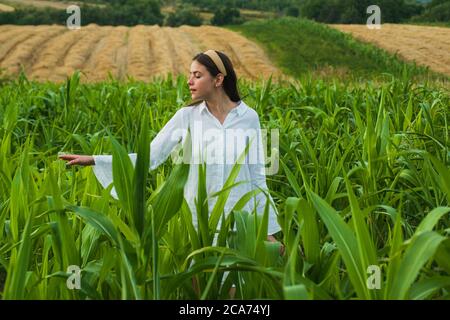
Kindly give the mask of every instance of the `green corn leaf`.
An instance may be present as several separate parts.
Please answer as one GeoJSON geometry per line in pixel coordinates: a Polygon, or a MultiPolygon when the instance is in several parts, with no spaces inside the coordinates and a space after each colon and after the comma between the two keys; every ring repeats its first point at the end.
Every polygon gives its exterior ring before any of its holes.
{"type": "Polygon", "coordinates": [[[307,189],[308,196],[327,227],[340,252],[346,266],[350,280],[358,296],[365,299],[370,298],[367,293],[366,278],[366,271],[361,264],[362,258],[359,252],[356,237],[350,228],[333,208],[317,195],[308,188],[307,189]]]}
{"type": "Polygon", "coordinates": [[[112,156],[113,178],[114,184],[120,203],[125,211],[132,224],[132,225],[136,225],[133,214],[133,198],[135,189],[132,184],[133,180],[133,175],[134,169],[130,158],[124,147],[122,147],[114,137],[110,137],[113,149],[112,156]]]}
{"type": "Polygon", "coordinates": [[[300,199],[297,211],[299,216],[303,216],[304,224],[301,233],[306,258],[308,262],[312,264],[316,264],[319,262],[320,250],[320,241],[316,215],[313,209],[309,203],[304,199],[300,199]]]}
{"type": "MultiPolygon", "coordinates": [[[[361,210],[360,210],[358,202],[351,186],[350,182],[345,175],[344,178],[346,184],[350,205],[352,212],[352,219],[353,225],[356,235],[356,239],[358,247],[361,266],[362,266],[363,270],[367,270],[368,266],[377,264],[377,259],[375,247],[373,241],[370,236],[369,230],[364,219],[364,216],[361,210]]],[[[374,294],[378,291],[372,290],[365,293],[370,296],[374,294]]]]}
{"type": "Polygon", "coordinates": [[[439,207],[434,209],[429,213],[427,215],[421,222],[417,228],[415,234],[418,234],[422,232],[431,231],[437,223],[445,214],[450,212],[450,207],[439,207]]]}
{"type": "Polygon", "coordinates": [[[288,300],[309,300],[309,295],[307,290],[305,286],[301,284],[298,285],[286,286],[283,287],[283,291],[285,299],[288,300]]]}
{"type": "Polygon", "coordinates": [[[175,166],[170,175],[167,179],[164,185],[154,201],[153,208],[155,216],[155,230],[157,238],[161,237],[165,231],[166,226],[169,220],[180,210],[184,197],[184,187],[188,177],[189,171],[189,164],[181,164],[175,166]]]}
{"type": "Polygon", "coordinates": [[[414,300],[423,300],[429,298],[437,291],[443,288],[450,288],[450,277],[441,276],[437,276],[429,279],[422,280],[414,284],[411,289],[409,295],[409,299],[414,300]]]}
{"type": "Polygon", "coordinates": [[[100,231],[107,236],[111,240],[114,245],[119,246],[119,240],[120,236],[111,220],[107,217],[86,207],[82,207],[70,205],[66,205],[66,209],[72,211],[96,229],[100,231]]]}
{"type": "Polygon", "coordinates": [[[148,130],[148,117],[146,112],[144,114],[141,125],[141,131],[139,140],[136,164],[133,177],[134,195],[132,202],[133,214],[133,220],[137,231],[142,237],[144,230],[144,221],[146,206],[146,201],[145,197],[146,193],[146,186],[150,163],[150,144],[148,130]]]}
{"type": "Polygon", "coordinates": [[[18,250],[17,259],[12,259],[9,268],[4,290],[4,299],[13,300],[25,298],[26,290],[26,280],[27,274],[30,264],[32,249],[31,232],[33,225],[34,216],[31,213],[28,217],[21,239],[21,243],[18,250]]]}
{"type": "Polygon", "coordinates": [[[439,247],[438,248],[435,255],[435,259],[439,266],[440,267],[444,269],[449,275],[450,273],[450,238],[447,237],[447,239],[443,241],[439,247]]]}
{"type": "Polygon", "coordinates": [[[394,229],[392,235],[390,239],[389,263],[387,269],[386,285],[383,289],[382,287],[384,299],[388,299],[388,295],[394,282],[394,280],[398,273],[399,268],[401,261],[401,257],[403,240],[402,223],[402,219],[401,215],[397,213],[396,215],[394,229]]]}
{"type": "Polygon", "coordinates": [[[418,275],[421,269],[429,259],[433,257],[438,247],[445,238],[433,231],[425,231],[414,237],[405,251],[403,258],[398,268],[398,271],[393,279],[392,286],[389,293],[389,299],[406,299],[408,296],[408,291],[418,275]]]}

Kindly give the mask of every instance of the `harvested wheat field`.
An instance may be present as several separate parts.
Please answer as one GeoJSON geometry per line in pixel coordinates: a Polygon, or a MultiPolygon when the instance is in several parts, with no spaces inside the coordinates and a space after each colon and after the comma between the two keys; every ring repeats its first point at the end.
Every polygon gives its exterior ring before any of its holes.
{"type": "Polygon", "coordinates": [[[0,12],[11,12],[15,10],[14,7],[13,7],[0,3],[0,12]]]}
{"type": "Polygon", "coordinates": [[[83,81],[94,82],[107,79],[109,73],[116,78],[123,80],[130,76],[138,80],[149,80],[158,76],[164,76],[169,72],[175,75],[188,73],[192,57],[197,53],[212,48],[226,53],[231,58],[239,77],[250,79],[265,78],[272,74],[275,78],[282,77],[281,73],[270,61],[259,46],[237,33],[221,28],[209,26],[194,27],[184,26],[177,28],[141,25],[133,27],[117,26],[119,27],[89,25],[77,30],[70,30],[63,26],[7,26],[0,26],[0,67],[6,74],[18,74],[22,68],[29,78],[41,81],[63,81],[76,70],[81,70],[83,81]]]}
{"type": "Polygon", "coordinates": [[[399,56],[409,61],[414,61],[418,64],[427,66],[434,71],[450,75],[450,28],[425,26],[390,24],[382,24],[380,29],[368,29],[366,25],[329,25],[343,32],[351,33],[356,38],[363,41],[373,43],[382,48],[392,53],[398,53],[399,56]]]}

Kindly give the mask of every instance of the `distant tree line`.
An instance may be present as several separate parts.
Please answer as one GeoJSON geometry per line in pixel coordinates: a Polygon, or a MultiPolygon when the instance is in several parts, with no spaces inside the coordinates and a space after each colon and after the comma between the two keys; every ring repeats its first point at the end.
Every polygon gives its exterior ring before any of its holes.
{"type": "MultiPolygon", "coordinates": [[[[92,23],[100,25],[124,25],[128,26],[140,24],[157,24],[162,25],[164,20],[163,14],[161,13],[159,0],[112,0],[104,7],[92,6],[83,4],[80,6],[81,12],[81,24],[86,25],[92,23]]],[[[0,13],[0,24],[32,25],[45,24],[65,24],[69,14],[64,10],[45,8],[37,8],[31,7],[18,8],[12,12],[4,12],[0,13]]]]}
{"type": "MultiPolygon", "coordinates": [[[[425,4],[414,0],[271,0],[129,0],[77,0],[81,2],[103,4],[103,7],[85,4],[81,6],[81,25],[93,23],[100,25],[120,25],[153,24],[173,26],[188,25],[198,26],[205,22],[199,11],[209,11],[214,15],[209,22],[214,25],[227,25],[244,23],[246,19],[242,16],[239,9],[252,9],[266,12],[270,11],[277,16],[287,16],[302,17],[325,23],[365,23],[369,15],[366,11],[369,5],[378,5],[381,10],[381,23],[389,22],[393,23],[413,21],[430,22],[450,22],[450,0],[433,0],[425,4]],[[176,10],[164,16],[161,12],[161,5],[172,5],[176,10]]],[[[11,12],[0,12],[0,24],[36,25],[41,24],[65,24],[69,15],[63,10],[45,8],[23,7],[11,12]]]]}
{"type": "Polygon", "coordinates": [[[302,16],[321,22],[330,23],[350,23],[361,24],[366,22],[368,17],[367,8],[371,5],[377,5],[380,7],[382,23],[386,22],[397,23],[407,20],[413,16],[420,14],[423,9],[422,5],[414,3],[408,3],[403,0],[305,0],[301,7],[302,16]]]}
{"type": "Polygon", "coordinates": [[[413,21],[436,22],[450,22],[450,0],[414,1],[416,0],[355,0],[299,0],[300,15],[303,17],[326,23],[353,23],[358,24],[365,23],[369,15],[366,11],[368,6],[373,5],[379,5],[381,12],[381,23],[389,22],[394,23],[413,21]]]}
{"type": "MultiPolygon", "coordinates": [[[[203,24],[203,18],[200,16],[198,7],[194,8],[193,6],[188,4],[177,5],[175,11],[169,13],[165,18],[161,11],[161,5],[160,1],[154,0],[112,0],[107,3],[97,0],[95,3],[105,5],[102,7],[90,5],[86,3],[93,3],[91,0],[86,1],[80,0],[87,4],[81,4],[81,25],[86,25],[92,23],[100,25],[123,25],[128,26],[140,24],[154,25],[155,24],[176,27],[182,25],[187,25],[198,26],[203,24]]],[[[47,24],[65,24],[69,15],[65,10],[49,8],[38,8],[30,6],[31,7],[21,7],[12,12],[0,12],[0,24],[32,25],[47,24]]],[[[229,7],[217,6],[213,12],[213,17],[210,22],[215,25],[238,24],[244,22],[238,9],[234,7],[229,7]]]]}
{"type": "Polygon", "coordinates": [[[225,25],[240,24],[246,21],[246,18],[241,14],[240,9],[256,9],[263,12],[275,12],[280,16],[284,15],[298,17],[300,13],[299,6],[295,4],[295,0],[282,0],[278,2],[274,1],[250,1],[228,0],[201,0],[197,1],[191,0],[184,1],[168,0],[164,3],[176,8],[174,12],[171,12],[166,20],[166,24],[170,26],[176,26],[184,24],[193,25],[201,25],[203,20],[198,11],[206,11],[214,14],[209,22],[213,25],[225,25]]]}
{"type": "Polygon", "coordinates": [[[264,11],[271,11],[275,12],[280,11],[280,12],[285,10],[291,6],[298,6],[303,0],[181,0],[185,3],[190,3],[200,8],[208,10],[212,12],[220,8],[231,8],[250,9],[264,11]]]}
{"type": "Polygon", "coordinates": [[[413,17],[412,21],[435,22],[445,22],[450,23],[450,0],[434,0],[426,6],[424,10],[421,15],[413,17]]]}
{"type": "Polygon", "coordinates": [[[203,24],[203,20],[198,11],[194,9],[191,5],[184,5],[182,6],[178,6],[174,12],[170,12],[166,18],[165,25],[173,27],[177,27],[183,25],[199,26],[203,24]]]}
{"type": "MultiPolygon", "coordinates": [[[[174,12],[170,12],[166,18],[165,25],[175,27],[182,25],[198,26],[203,24],[204,20],[201,16],[198,8],[195,8],[191,5],[182,4],[177,6],[174,12]]],[[[209,22],[213,25],[223,25],[240,24],[246,21],[241,15],[239,9],[232,7],[218,7],[212,12],[213,16],[209,22]]]]}
{"type": "Polygon", "coordinates": [[[355,23],[359,24],[367,22],[368,15],[366,11],[368,6],[373,5],[378,5],[381,10],[381,16],[382,22],[390,22],[394,23],[410,21],[446,22],[450,22],[450,0],[414,1],[416,0],[276,0],[183,0],[184,3],[190,3],[200,8],[216,13],[226,8],[230,10],[234,8],[247,9],[251,9],[263,11],[271,11],[280,16],[286,15],[295,17],[299,16],[327,23],[355,23]]]}

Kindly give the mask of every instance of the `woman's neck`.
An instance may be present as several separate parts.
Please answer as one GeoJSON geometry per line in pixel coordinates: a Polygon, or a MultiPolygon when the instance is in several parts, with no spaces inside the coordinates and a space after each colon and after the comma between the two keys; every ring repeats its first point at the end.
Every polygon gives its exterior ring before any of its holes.
{"type": "Polygon", "coordinates": [[[205,102],[209,110],[212,114],[222,114],[220,115],[228,114],[229,111],[235,107],[236,107],[237,103],[232,101],[226,94],[222,89],[218,94],[205,100],[205,102]]]}

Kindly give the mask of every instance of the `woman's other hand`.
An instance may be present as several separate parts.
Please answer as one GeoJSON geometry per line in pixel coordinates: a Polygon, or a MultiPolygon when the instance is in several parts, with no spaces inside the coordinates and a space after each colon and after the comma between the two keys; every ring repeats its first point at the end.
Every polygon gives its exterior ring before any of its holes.
{"type": "MultiPolygon", "coordinates": [[[[267,240],[271,242],[280,242],[272,235],[268,235],[267,240]]],[[[283,256],[285,252],[285,247],[282,243],[280,247],[280,255],[283,256]]]]}

